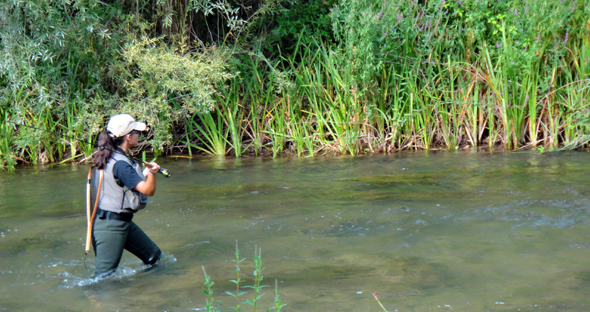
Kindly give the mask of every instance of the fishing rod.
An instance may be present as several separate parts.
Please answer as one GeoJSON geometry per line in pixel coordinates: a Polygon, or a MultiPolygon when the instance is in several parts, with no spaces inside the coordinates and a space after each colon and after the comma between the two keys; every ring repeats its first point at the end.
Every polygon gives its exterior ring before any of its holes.
{"type": "MultiPolygon", "coordinates": [[[[75,137],[70,136],[52,131],[48,131],[44,129],[17,123],[12,121],[7,122],[12,124],[45,132],[60,137],[78,141],[86,144],[90,144],[89,143],[75,137]]],[[[146,164],[150,163],[140,160],[139,160],[134,157],[109,148],[103,146],[99,146],[92,144],[93,147],[96,147],[110,151],[112,153],[116,153],[127,157],[139,163],[146,164]]],[[[172,175],[166,168],[160,167],[158,172],[164,176],[164,177],[168,178],[172,175]]]]}

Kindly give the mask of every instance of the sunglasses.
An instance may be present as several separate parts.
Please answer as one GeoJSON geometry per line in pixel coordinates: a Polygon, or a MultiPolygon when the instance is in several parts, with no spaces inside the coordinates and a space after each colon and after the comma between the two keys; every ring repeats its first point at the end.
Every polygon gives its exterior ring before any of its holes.
{"type": "Polygon", "coordinates": [[[131,131],[128,135],[140,134],[141,136],[141,131],[136,130],[132,130],[134,131],[131,131]]]}

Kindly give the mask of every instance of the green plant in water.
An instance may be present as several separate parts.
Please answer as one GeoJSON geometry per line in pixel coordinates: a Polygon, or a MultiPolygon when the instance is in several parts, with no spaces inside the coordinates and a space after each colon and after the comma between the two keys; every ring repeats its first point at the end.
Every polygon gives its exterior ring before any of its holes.
{"type": "Polygon", "coordinates": [[[13,140],[14,134],[13,135],[12,125],[7,122],[6,114],[4,116],[4,111],[0,108],[0,116],[2,121],[0,124],[0,169],[14,170],[14,166],[16,165],[16,160],[14,155],[12,155],[12,149],[14,144],[13,140]]]}
{"type": "Polygon", "coordinates": [[[188,146],[198,149],[206,153],[219,156],[222,156],[226,154],[227,137],[228,133],[223,128],[223,124],[221,114],[221,112],[217,111],[215,112],[199,114],[197,116],[201,123],[194,119],[187,118],[186,120],[189,133],[195,137],[205,145],[205,148],[193,144],[187,139],[188,146]],[[194,130],[194,128],[198,129],[199,133],[194,130]]]}
{"type": "Polygon", "coordinates": [[[286,137],[285,131],[287,126],[283,110],[276,107],[272,112],[268,112],[268,116],[272,116],[268,124],[268,131],[263,131],[261,132],[269,134],[272,144],[272,152],[273,158],[279,155],[279,153],[284,149],[285,135],[286,137]],[[274,112],[274,116],[270,115],[274,112]]]}
{"type": "Polygon", "coordinates": [[[380,306],[383,310],[384,312],[388,312],[380,301],[379,298],[378,293],[376,292],[374,292],[373,295],[376,300],[380,306]]]}
{"type": "Polygon", "coordinates": [[[244,302],[253,306],[253,311],[257,312],[258,303],[260,299],[264,294],[261,291],[263,287],[268,287],[265,285],[261,285],[263,278],[262,271],[263,273],[264,268],[261,255],[261,248],[259,249],[255,245],[255,252],[253,260],[255,264],[250,266],[254,268],[253,276],[254,274],[254,285],[244,286],[244,288],[251,288],[255,291],[252,300],[247,300],[244,302]]]}
{"type": "Polygon", "coordinates": [[[282,304],[280,299],[278,287],[278,282],[275,278],[275,299],[274,297],[275,306],[267,310],[271,310],[274,309],[277,311],[281,311],[283,307],[287,305],[288,304],[282,304]]]}
{"type": "MultiPolygon", "coordinates": [[[[255,245],[255,252],[253,260],[254,264],[249,266],[255,269],[253,273],[254,279],[254,285],[242,286],[241,271],[240,265],[246,258],[240,258],[240,252],[238,247],[238,243],[236,240],[236,246],[235,259],[232,260],[235,264],[236,279],[229,281],[236,285],[236,292],[234,293],[226,291],[227,294],[236,299],[236,306],[230,308],[236,311],[243,310],[242,304],[248,304],[252,306],[254,312],[258,311],[258,307],[262,304],[258,301],[263,297],[262,288],[269,287],[265,285],[262,285],[264,268],[260,249],[255,245]],[[252,298],[240,303],[239,298],[247,293],[240,291],[240,287],[245,288],[250,288],[254,290],[254,294],[252,298]]],[[[214,299],[213,294],[214,292],[213,287],[214,283],[203,267],[204,278],[203,291],[206,297],[206,310],[209,312],[216,312],[215,303],[218,307],[217,310],[220,310],[219,305],[220,301],[214,299]]],[[[268,311],[273,310],[280,311],[286,304],[282,303],[280,299],[277,280],[275,280],[275,287],[274,306],[266,310],[268,311]]]]}
{"type": "Polygon", "coordinates": [[[205,280],[204,281],[203,291],[206,296],[207,296],[206,301],[206,310],[209,312],[215,312],[215,309],[214,304],[216,303],[220,303],[220,301],[214,299],[213,295],[214,291],[213,288],[214,282],[210,280],[212,279],[207,274],[205,270],[204,266],[202,267],[203,271],[205,280]]]}
{"type": "Polygon", "coordinates": [[[229,281],[233,283],[236,285],[236,293],[226,292],[229,295],[235,298],[236,300],[236,306],[234,307],[229,307],[232,309],[236,311],[243,309],[240,305],[239,301],[239,297],[247,293],[245,292],[240,292],[240,284],[242,281],[240,277],[240,263],[245,260],[245,258],[241,259],[240,258],[240,252],[238,246],[238,242],[236,239],[236,249],[235,256],[236,258],[232,260],[235,264],[236,269],[235,271],[237,276],[238,277],[234,280],[229,281]]]}
{"type": "MultiPolygon", "coordinates": [[[[251,133],[245,132],[249,136],[253,145],[255,154],[258,155],[258,153],[263,147],[265,137],[263,130],[265,127],[265,121],[267,109],[268,107],[272,106],[272,102],[273,92],[252,92],[260,84],[254,82],[254,78],[244,82],[247,94],[247,98],[250,102],[249,107],[248,124],[249,122],[251,133]]],[[[253,71],[255,71],[257,67],[252,66],[253,71]]],[[[257,71],[255,74],[258,75],[257,71]]]]}
{"type": "Polygon", "coordinates": [[[243,116],[245,112],[239,104],[238,91],[239,85],[233,80],[229,92],[224,92],[224,97],[217,100],[221,103],[219,112],[223,117],[225,126],[227,127],[227,136],[231,137],[227,141],[233,150],[236,157],[240,157],[244,151],[242,148],[242,136],[243,125],[242,127],[243,116]]]}

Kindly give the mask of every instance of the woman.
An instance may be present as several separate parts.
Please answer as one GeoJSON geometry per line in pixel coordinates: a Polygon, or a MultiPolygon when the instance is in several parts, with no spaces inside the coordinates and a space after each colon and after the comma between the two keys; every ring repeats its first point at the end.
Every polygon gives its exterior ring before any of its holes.
{"type": "Polygon", "coordinates": [[[138,144],[139,133],[147,128],[145,123],[137,122],[128,114],[114,115],[109,121],[106,131],[101,133],[98,140],[99,148],[94,157],[95,164],[93,178],[94,194],[96,194],[100,184],[99,177],[99,170],[103,170],[103,178],[97,210],[93,228],[92,242],[97,259],[95,273],[97,277],[105,277],[114,273],[122,257],[123,249],[127,250],[139,258],[147,265],[154,265],[159,260],[161,252],[157,245],[132,221],[134,213],[145,207],[148,197],[154,195],[156,188],[156,174],[160,168],[155,162],[145,164],[146,168],[142,171],[138,163],[127,157],[128,150],[138,144]]]}

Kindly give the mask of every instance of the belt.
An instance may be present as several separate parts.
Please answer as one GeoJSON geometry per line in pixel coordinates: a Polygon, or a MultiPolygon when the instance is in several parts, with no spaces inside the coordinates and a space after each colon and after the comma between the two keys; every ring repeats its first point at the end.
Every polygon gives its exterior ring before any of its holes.
{"type": "Polygon", "coordinates": [[[122,221],[131,222],[133,215],[132,213],[122,213],[120,214],[108,211],[105,211],[99,208],[97,208],[97,214],[96,214],[98,218],[103,219],[115,220],[122,221]]]}

